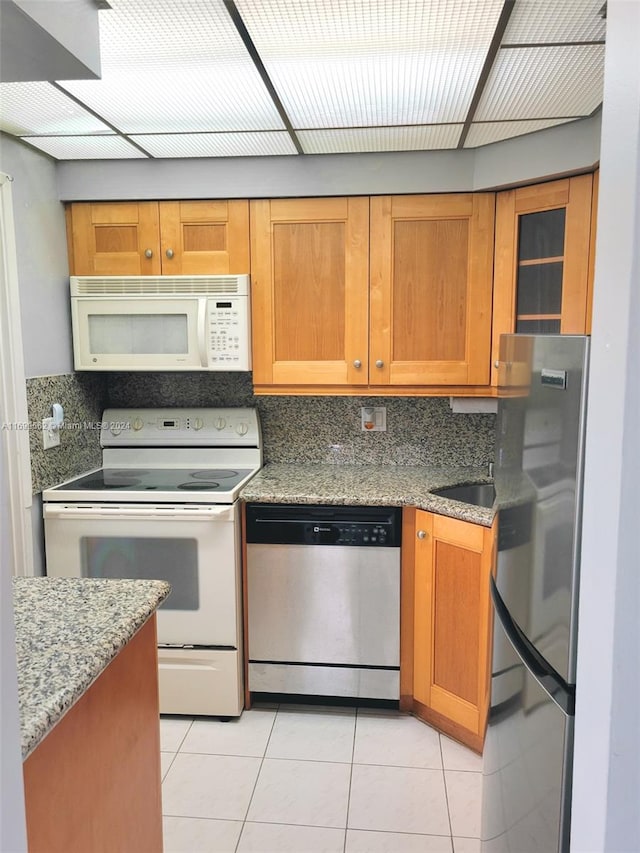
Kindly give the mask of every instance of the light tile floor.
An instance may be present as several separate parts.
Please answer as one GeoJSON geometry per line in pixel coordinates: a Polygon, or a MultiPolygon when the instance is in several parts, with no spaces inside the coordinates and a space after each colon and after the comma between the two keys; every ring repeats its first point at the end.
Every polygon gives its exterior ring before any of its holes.
{"type": "Polygon", "coordinates": [[[284,705],[258,706],[225,724],[216,719],[161,718],[161,735],[165,853],[479,853],[480,801],[482,760],[477,755],[410,716],[396,712],[364,709],[284,705]]]}

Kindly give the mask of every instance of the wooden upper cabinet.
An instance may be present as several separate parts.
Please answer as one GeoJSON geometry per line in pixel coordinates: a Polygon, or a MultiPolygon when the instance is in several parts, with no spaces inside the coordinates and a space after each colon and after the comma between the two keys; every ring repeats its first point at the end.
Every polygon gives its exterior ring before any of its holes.
{"type": "Polygon", "coordinates": [[[367,383],[368,311],[368,251],[369,203],[367,198],[288,199],[252,201],[250,207],[252,266],[253,376],[255,385],[362,385],[367,383]]]}
{"type": "Polygon", "coordinates": [[[497,384],[497,369],[495,364],[499,356],[499,339],[501,334],[511,332],[582,334],[588,332],[590,317],[590,259],[593,255],[592,202],[593,176],[588,174],[575,177],[498,193],[496,210],[494,293],[492,348],[492,384],[497,384]]]}
{"type": "Polygon", "coordinates": [[[70,233],[70,261],[71,273],[77,275],[156,275],[161,273],[161,263],[159,247],[159,215],[157,202],[118,202],[114,203],[72,203],[68,209],[68,221],[70,233]]]}
{"type": "Polygon", "coordinates": [[[492,621],[489,581],[495,562],[497,520],[491,528],[418,510],[415,514],[416,533],[415,546],[413,689],[414,712],[443,731],[481,752],[485,732],[489,703],[491,667],[492,621]]]}
{"type": "Polygon", "coordinates": [[[161,202],[159,206],[160,222],[160,237],[163,274],[176,274],[197,275],[206,274],[249,273],[250,267],[248,201],[189,201],[161,202]]]}
{"type": "Polygon", "coordinates": [[[495,197],[493,193],[376,197],[371,199],[371,266],[370,385],[482,385],[488,383],[490,366],[492,281],[495,197]]]}
{"type": "Polygon", "coordinates": [[[75,203],[68,207],[70,238],[71,273],[78,275],[124,275],[219,274],[248,273],[250,269],[248,202],[244,200],[224,201],[75,203]]]}

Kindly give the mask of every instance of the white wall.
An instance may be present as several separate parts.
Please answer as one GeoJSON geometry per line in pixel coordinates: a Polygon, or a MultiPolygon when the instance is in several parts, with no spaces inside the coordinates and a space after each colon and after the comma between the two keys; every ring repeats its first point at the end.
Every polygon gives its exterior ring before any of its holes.
{"type": "Polygon", "coordinates": [[[579,629],[572,832],[572,849],[575,853],[640,851],[640,726],[638,712],[640,701],[640,538],[639,534],[640,430],[640,360],[638,338],[640,323],[639,273],[640,262],[640,4],[626,0],[608,0],[604,103],[602,122],[601,177],[596,258],[594,313],[587,435],[579,629]]]}
{"type": "Polygon", "coordinates": [[[482,148],[462,151],[440,151],[342,155],[320,155],[172,160],[168,159],[94,162],[86,161],[61,162],[58,168],[59,197],[64,200],[170,199],[193,198],[241,198],[453,192],[480,190],[517,183],[533,182],[551,176],[589,170],[599,161],[600,117],[596,116],[482,148]]]}
{"type": "Polygon", "coordinates": [[[73,370],[69,300],[69,278],[64,209],[58,198],[56,179],[56,166],[54,161],[29,149],[6,136],[0,136],[0,169],[14,178],[12,187],[22,322],[22,328],[26,377],[67,373],[73,370]]]}

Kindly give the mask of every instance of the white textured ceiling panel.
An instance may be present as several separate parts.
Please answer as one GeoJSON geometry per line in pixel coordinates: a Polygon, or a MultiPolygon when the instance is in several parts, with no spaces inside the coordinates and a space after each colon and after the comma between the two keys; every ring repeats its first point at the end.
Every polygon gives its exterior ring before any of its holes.
{"type": "Polygon", "coordinates": [[[5,131],[14,135],[20,135],[32,133],[42,134],[71,133],[89,134],[112,133],[108,126],[46,82],[0,83],[0,128],[5,131]]]}
{"type": "Polygon", "coordinates": [[[464,121],[503,5],[502,0],[487,0],[481,3],[463,0],[362,0],[351,2],[339,0],[236,0],[236,5],[295,129],[421,124],[464,121]]]}
{"type": "Polygon", "coordinates": [[[145,155],[124,139],[116,135],[109,136],[45,137],[26,137],[27,142],[59,160],[118,159],[143,158],[145,155]]]}
{"type": "Polygon", "coordinates": [[[606,23],[599,13],[604,4],[604,0],[561,0],[518,0],[511,15],[503,40],[503,44],[572,41],[588,41],[601,40],[605,38],[606,23]]]}
{"type": "Polygon", "coordinates": [[[102,79],[97,81],[67,81],[62,85],[123,132],[130,133],[226,131],[283,129],[283,123],[221,0],[181,0],[177,3],[164,0],[110,0],[111,10],[100,11],[102,58],[102,79]]]}
{"type": "Polygon", "coordinates": [[[173,135],[169,134],[147,135],[132,135],[132,139],[137,142],[154,157],[163,158],[225,157],[285,155],[296,154],[297,152],[287,132],[281,132],[195,134],[173,135]]]}
{"type": "Polygon", "coordinates": [[[368,152],[451,149],[457,146],[463,126],[462,124],[414,127],[399,127],[357,128],[326,130],[314,130],[298,131],[297,135],[305,154],[361,153],[368,152]]]}
{"type": "Polygon", "coordinates": [[[554,119],[548,120],[501,122],[473,123],[471,126],[465,142],[464,148],[473,148],[534,132],[572,121],[577,119],[554,119]]]}
{"type": "Polygon", "coordinates": [[[474,118],[477,121],[579,117],[591,114],[602,102],[604,45],[500,49],[474,118]]]}

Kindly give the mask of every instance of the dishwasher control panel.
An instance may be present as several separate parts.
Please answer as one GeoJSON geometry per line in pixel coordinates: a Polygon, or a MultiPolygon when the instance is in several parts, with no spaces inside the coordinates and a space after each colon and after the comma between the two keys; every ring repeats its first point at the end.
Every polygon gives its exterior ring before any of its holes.
{"type": "Polygon", "coordinates": [[[246,511],[246,543],[283,544],[321,546],[399,547],[401,543],[401,508],[384,507],[305,505],[247,504],[246,511]]]}
{"type": "Polygon", "coordinates": [[[385,525],[374,523],[359,522],[355,523],[328,523],[319,522],[315,524],[305,524],[305,534],[304,538],[305,544],[320,545],[324,544],[374,546],[386,545],[389,532],[385,525]]]}

